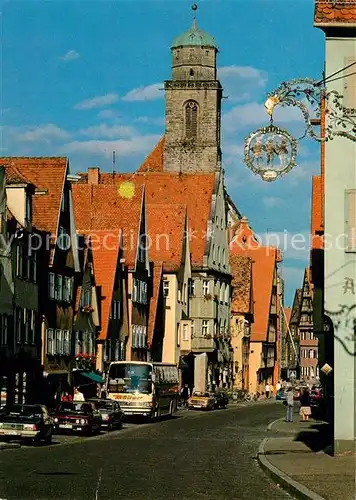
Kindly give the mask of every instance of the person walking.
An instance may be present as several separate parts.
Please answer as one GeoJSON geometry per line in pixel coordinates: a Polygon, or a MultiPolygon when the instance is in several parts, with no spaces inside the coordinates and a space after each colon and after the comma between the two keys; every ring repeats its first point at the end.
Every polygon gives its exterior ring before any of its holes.
{"type": "Polygon", "coordinates": [[[78,387],[75,387],[74,390],[74,394],[73,401],[84,402],[85,400],[83,393],[80,392],[78,387]]]}
{"type": "Polygon", "coordinates": [[[290,387],[287,392],[286,402],[287,412],[286,421],[289,422],[293,422],[294,402],[294,393],[292,389],[290,387]]]}
{"type": "Polygon", "coordinates": [[[266,399],[268,399],[270,394],[270,385],[267,383],[265,387],[266,399]]]}
{"type": "Polygon", "coordinates": [[[272,383],[270,386],[270,397],[274,398],[272,397],[274,397],[274,387],[272,383]]]}
{"type": "Polygon", "coordinates": [[[276,387],[276,393],[277,395],[279,391],[280,391],[282,387],[280,382],[277,382],[276,387]]]}
{"type": "Polygon", "coordinates": [[[300,416],[302,417],[302,421],[308,421],[311,414],[310,398],[310,394],[308,388],[304,389],[303,390],[300,397],[301,408],[300,409],[300,416]]]}

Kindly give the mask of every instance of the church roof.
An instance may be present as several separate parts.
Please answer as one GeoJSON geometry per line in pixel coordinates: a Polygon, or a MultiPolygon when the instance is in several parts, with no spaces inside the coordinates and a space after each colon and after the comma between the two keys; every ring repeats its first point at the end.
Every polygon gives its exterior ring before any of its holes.
{"type": "Polygon", "coordinates": [[[211,35],[204,31],[199,28],[194,20],[192,27],[186,31],[182,34],[175,38],[172,44],[172,48],[184,46],[207,46],[217,48],[216,40],[211,35]]]}

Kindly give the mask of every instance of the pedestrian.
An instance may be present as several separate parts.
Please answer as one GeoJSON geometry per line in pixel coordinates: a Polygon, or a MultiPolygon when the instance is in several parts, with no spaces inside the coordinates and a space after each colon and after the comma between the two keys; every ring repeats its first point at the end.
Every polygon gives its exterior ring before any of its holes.
{"type": "Polygon", "coordinates": [[[268,383],[267,383],[265,387],[266,398],[268,399],[269,397],[270,391],[270,387],[268,383]]]}
{"type": "Polygon", "coordinates": [[[187,384],[186,383],[182,389],[181,395],[184,408],[188,406],[189,393],[189,389],[187,384]]]}
{"type": "Polygon", "coordinates": [[[83,393],[80,392],[78,387],[75,387],[74,390],[74,394],[73,401],[75,401],[84,402],[85,400],[83,393]]]}
{"type": "Polygon", "coordinates": [[[67,392],[64,392],[61,398],[61,401],[64,402],[72,402],[73,400],[73,398],[71,394],[70,393],[66,391],[67,392]]]}
{"type": "Polygon", "coordinates": [[[282,387],[280,381],[278,381],[276,385],[276,391],[277,395],[278,393],[281,389],[282,387]]]}
{"type": "Polygon", "coordinates": [[[273,397],[274,395],[274,387],[272,383],[270,386],[270,397],[273,397]]]}
{"type": "Polygon", "coordinates": [[[311,414],[310,398],[310,394],[308,389],[306,387],[304,390],[303,388],[300,398],[301,407],[300,410],[300,416],[302,417],[302,421],[308,421],[311,414]]]}
{"type": "Polygon", "coordinates": [[[286,404],[287,408],[287,412],[286,421],[289,422],[293,422],[294,401],[294,393],[292,389],[290,387],[287,391],[286,404]]]}

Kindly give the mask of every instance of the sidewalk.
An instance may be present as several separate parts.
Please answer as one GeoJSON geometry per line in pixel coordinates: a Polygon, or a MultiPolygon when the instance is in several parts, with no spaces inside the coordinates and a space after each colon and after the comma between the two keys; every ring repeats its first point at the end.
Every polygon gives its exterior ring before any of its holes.
{"type": "Polygon", "coordinates": [[[331,448],[331,442],[329,425],[323,422],[312,420],[308,422],[299,422],[299,415],[295,413],[295,419],[294,423],[288,423],[281,419],[271,423],[268,427],[271,437],[266,438],[260,445],[259,454],[259,462],[272,476],[274,480],[290,492],[297,498],[319,500],[352,500],[356,499],[355,486],[355,477],[356,455],[350,455],[339,457],[333,457],[327,453],[331,448]]]}

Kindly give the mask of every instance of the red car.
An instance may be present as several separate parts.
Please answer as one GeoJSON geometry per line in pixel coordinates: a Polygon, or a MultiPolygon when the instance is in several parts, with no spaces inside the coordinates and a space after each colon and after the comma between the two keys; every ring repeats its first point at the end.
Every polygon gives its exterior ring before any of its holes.
{"type": "Polygon", "coordinates": [[[56,409],[53,414],[55,433],[58,433],[67,431],[89,435],[93,433],[99,433],[101,429],[101,424],[102,420],[100,412],[90,403],[86,402],[62,402],[56,409]]]}

